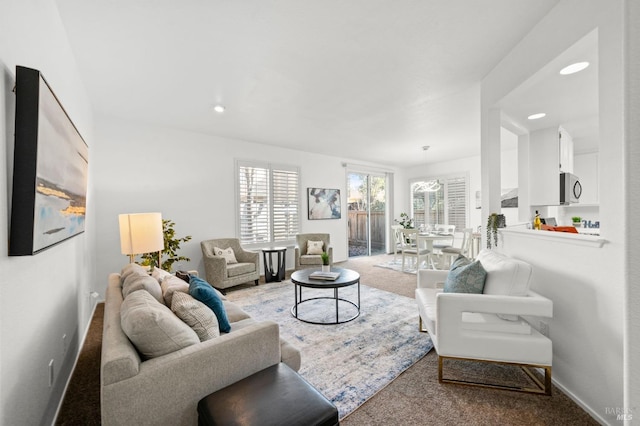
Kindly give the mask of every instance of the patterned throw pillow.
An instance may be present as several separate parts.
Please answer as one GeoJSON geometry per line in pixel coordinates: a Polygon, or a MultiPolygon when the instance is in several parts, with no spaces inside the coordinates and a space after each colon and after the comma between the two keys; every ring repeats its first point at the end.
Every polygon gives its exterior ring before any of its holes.
{"type": "Polygon", "coordinates": [[[226,262],[226,264],[233,264],[238,263],[237,258],[236,260],[235,254],[232,248],[220,249],[222,248],[214,247],[214,255],[216,256],[225,258],[226,262]]]}
{"type": "Polygon", "coordinates": [[[321,255],[323,252],[323,241],[313,241],[309,240],[307,244],[307,255],[321,255]]]}
{"type": "Polygon", "coordinates": [[[218,322],[214,312],[205,305],[188,294],[180,292],[176,292],[173,296],[172,300],[171,309],[178,317],[195,331],[201,342],[203,342],[220,336],[218,322]]]}
{"type": "Polygon", "coordinates": [[[212,310],[217,318],[220,332],[228,333],[231,328],[225,309],[223,302],[211,285],[201,278],[191,275],[190,277],[189,290],[189,294],[195,299],[203,303],[212,310]]]}
{"type": "Polygon", "coordinates": [[[459,255],[452,265],[445,282],[443,291],[447,293],[467,293],[482,294],[487,274],[480,261],[472,261],[461,255],[459,255]]]}

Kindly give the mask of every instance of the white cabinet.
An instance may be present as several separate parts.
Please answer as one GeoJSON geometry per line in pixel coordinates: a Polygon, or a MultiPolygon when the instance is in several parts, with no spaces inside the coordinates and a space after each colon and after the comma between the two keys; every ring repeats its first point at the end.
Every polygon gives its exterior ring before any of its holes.
{"type": "Polygon", "coordinates": [[[529,142],[529,204],[533,206],[538,206],[559,205],[559,175],[560,171],[559,167],[560,161],[559,128],[552,128],[537,130],[530,133],[529,142]]]}
{"type": "Polygon", "coordinates": [[[560,172],[570,173],[574,173],[574,145],[573,140],[570,134],[564,129],[561,126],[558,131],[559,135],[560,162],[559,165],[560,172]]]}
{"type": "Polygon", "coordinates": [[[595,153],[579,154],[574,157],[574,173],[580,180],[582,188],[582,195],[579,201],[579,204],[589,204],[594,205],[599,203],[599,189],[598,191],[599,174],[598,167],[599,169],[598,159],[599,155],[596,151],[595,153]]]}

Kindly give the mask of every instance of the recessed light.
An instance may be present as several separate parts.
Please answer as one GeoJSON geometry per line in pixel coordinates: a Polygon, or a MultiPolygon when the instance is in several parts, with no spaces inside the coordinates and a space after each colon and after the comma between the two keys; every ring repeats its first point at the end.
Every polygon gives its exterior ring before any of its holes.
{"type": "Polygon", "coordinates": [[[222,113],[226,111],[225,110],[226,108],[222,105],[215,105],[213,109],[214,109],[214,111],[218,113],[222,113]]]}
{"type": "Polygon", "coordinates": [[[527,117],[530,120],[536,120],[542,118],[546,116],[546,113],[535,113],[537,114],[533,114],[527,117]]]}
{"type": "Polygon", "coordinates": [[[589,66],[589,62],[579,62],[570,65],[562,69],[560,72],[561,75],[569,75],[575,73],[576,73],[585,69],[589,66]]]}
{"type": "Polygon", "coordinates": [[[425,151],[429,150],[430,148],[430,146],[426,145],[424,146],[422,146],[422,150],[425,151]]]}

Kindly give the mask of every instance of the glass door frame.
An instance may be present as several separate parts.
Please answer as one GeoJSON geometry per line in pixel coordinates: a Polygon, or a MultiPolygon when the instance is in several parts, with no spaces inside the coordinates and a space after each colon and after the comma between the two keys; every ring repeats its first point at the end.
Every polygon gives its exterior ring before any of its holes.
{"type": "MultiPolygon", "coordinates": [[[[347,192],[347,206],[349,206],[349,196],[351,192],[350,182],[351,183],[350,175],[359,175],[367,180],[367,194],[362,194],[366,199],[366,210],[367,214],[366,225],[366,256],[372,256],[372,231],[371,208],[371,182],[372,178],[380,178],[384,180],[384,208],[382,212],[384,216],[382,220],[382,229],[381,233],[383,240],[380,249],[382,253],[388,253],[388,245],[389,235],[388,231],[390,220],[390,213],[391,187],[393,181],[391,173],[372,169],[347,168],[345,175],[347,192]]],[[[352,225],[349,218],[346,223],[347,243],[347,249],[348,257],[355,257],[356,255],[352,256],[349,249],[351,245],[350,242],[350,233],[352,225]]]]}

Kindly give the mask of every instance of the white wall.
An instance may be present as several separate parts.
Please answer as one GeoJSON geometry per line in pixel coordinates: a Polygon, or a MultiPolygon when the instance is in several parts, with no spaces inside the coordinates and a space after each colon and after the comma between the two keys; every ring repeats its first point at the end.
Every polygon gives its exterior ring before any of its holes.
{"type": "MultiPolygon", "coordinates": [[[[173,269],[195,269],[204,274],[200,244],[201,240],[236,236],[235,183],[235,159],[256,160],[299,166],[301,174],[301,232],[327,232],[331,234],[335,262],[347,260],[346,170],[341,163],[354,160],[308,153],[174,129],[153,127],[107,118],[101,118],[96,121],[97,142],[94,151],[95,188],[97,235],[97,249],[100,254],[100,262],[97,268],[96,279],[104,289],[108,273],[120,270],[128,260],[120,252],[118,229],[118,214],[123,213],[158,211],[167,219],[174,220],[177,236],[191,235],[193,239],[183,245],[179,253],[191,258],[191,262],[184,262],[173,269]],[[307,220],[307,202],[306,191],[308,187],[339,188],[341,192],[343,210],[341,220],[307,220]]],[[[293,268],[292,250],[288,250],[287,269],[293,268]]],[[[401,197],[392,203],[403,202],[401,197]]]]}
{"type": "MultiPolygon", "coordinates": [[[[52,421],[77,352],[78,341],[84,335],[93,307],[89,300],[91,269],[93,255],[90,217],[87,221],[88,232],[83,234],[34,256],[9,257],[7,248],[13,163],[13,144],[15,97],[12,91],[15,81],[15,65],[22,65],[38,69],[43,73],[88,144],[90,154],[89,167],[92,168],[92,120],[90,106],[68,45],[65,32],[61,24],[55,4],[52,0],[22,1],[3,1],[0,17],[0,139],[0,175],[2,179],[0,186],[0,312],[0,425],[32,424],[48,424],[52,421]],[[55,385],[49,388],[48,363],[54,359],[55,385]],[[63,333],[73,345],[64,353],[62,339],[63,333]]],[[[93,209],[91,189],[88,198],[88,212],[93,209]]]]}
{"type": "MultiPolygon", "coordinates": [[[[483,128],[483,153],[495,142],[486,136],[492,123],[488,119],[497,101],[580,38],[597,27],[599,36],[599,86],[600,133],[601,184],[606,183],[606,191],[600,190],[600,220],[603,224],[602,235],[607,241],[603,248],[584,247],[515,236],[505,238],[502,250],[533,264],[535,269],[534,288],[554,301],[554,317],[550,323],[550,333],[554,346],[553,373],[555,382],[603,422],[616,422],[615,408],[623,409],[623,356],[624,336],[623,309],[626,284],[625,255],[627,249],[625,219],[623,125],[622,31],[623,27],[622,0],[596,0],[588,2],[565,0],[559,3],[484,80],[482,86],[483,128]]],[[[490,171],[482,169],[483,178],[490,171]]]]}
{"type": "Polygon", "coordinates": [[[640,310],[636,307],[640,306],[640,269],[631,265],[637,265],[637,255],[640,251],[640,229],[637,225],[637,219],[640,215],[640,170],[637,166],[640,162],[640,5],[637,1],[629,0],[626,4],[626,41],[627,51],[625,57],[627,66],[625,76],[625,87],[628,122],[626,124],[626,161],[625,165],[626,181],[626,193],[628,206],[627,225],[629,245],[626,254],[626,261],[628,274],[625,298],[625,363],[624,367],[625,389],[625,407],[634,407],[631,413],[636,421],[640,415],[640,407],[638,403],[640,399],[640,310]]]}

